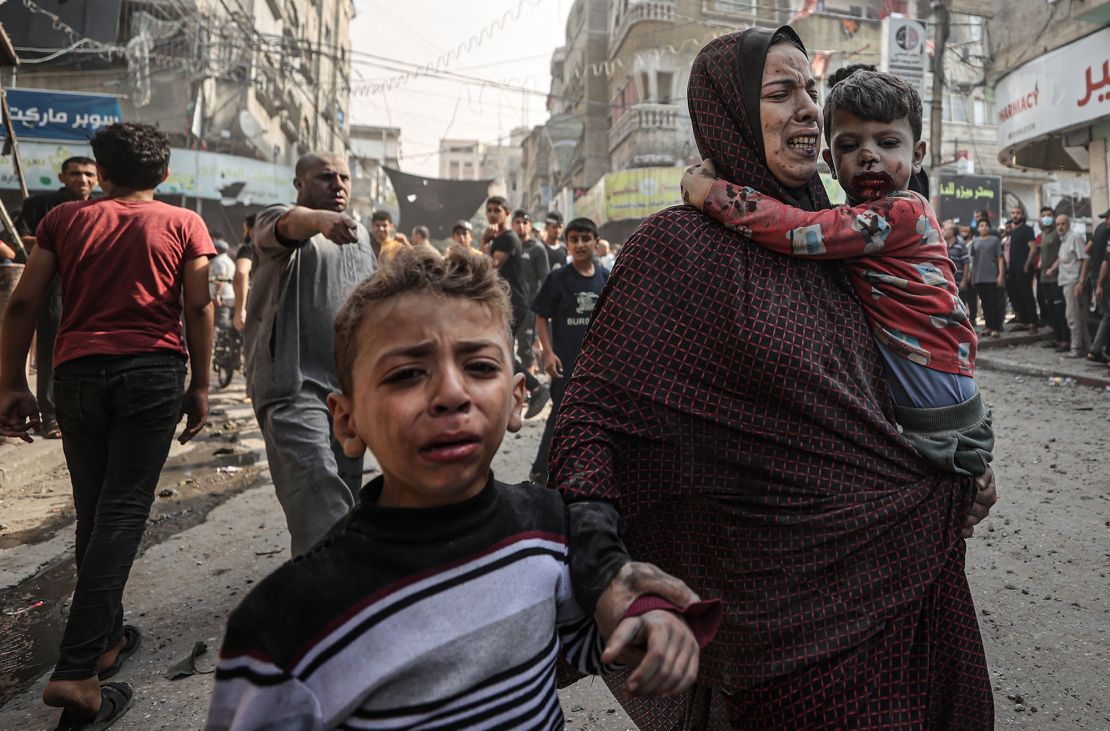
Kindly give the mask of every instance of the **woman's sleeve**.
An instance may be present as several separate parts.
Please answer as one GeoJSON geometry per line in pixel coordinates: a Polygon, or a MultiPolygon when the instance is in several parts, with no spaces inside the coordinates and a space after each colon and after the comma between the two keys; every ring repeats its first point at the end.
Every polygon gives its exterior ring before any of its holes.
{"type": "Polygon", "coordinates": [[[918,244],[923,236],[940,235],[931,224],[922,199],[909,192],[902,192],[853,207],[846,205],[824,210],[808,211],[784,204],[749,187],[739,186],[718,178],[711,188],[704,205],[705,213],[727,227],[749,237],[759,245],[785,255],[819,259],[845,259],[863,256],[887,256],[918,244]]]}

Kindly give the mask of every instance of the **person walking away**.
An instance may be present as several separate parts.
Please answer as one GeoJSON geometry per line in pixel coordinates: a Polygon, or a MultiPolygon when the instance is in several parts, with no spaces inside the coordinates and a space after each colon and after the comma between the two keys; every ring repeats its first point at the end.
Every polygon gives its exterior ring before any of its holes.
{"type": "Polygon", "coordinates": [[[368,231],[345,212],[349,201],[351,181],[347,161],[331,153],[309,153],[298,161],[295,171],[296,205],[275,204],[258,214],[252,240],[257,258],[251,295],[248,304],[245,348],[248,391],[262,432],[275,491],[285,513],[294,557],[310,549],[352,506],[362,478],[362,457],[347,457],[334,437],[326,397],[339,388],[332,356],[332,324],[339,307],[356,285],[375,271],[378,263],[368,231]]]}
{"type": "Polygon", "coordinates": [[[28,431],[38,425],[38,403],[28,389],[23,367],[37,317],[45,305],[53,276],[60,275],[64,308],[56,344],[55,398],[76,512],[76,585],[55,669],[43,693],[44,704],[64,709],[58,729],[107,728],[130,708],[134,693],[127,683],[99,683],[117,673],[142,642],[140,629],[124,623],[123,593],[178,421],[184,412],[188,422],[179,439],[183,444],[199,434],[207,420],[213,318],[208,287],[208,258],[216,253],[198,214],[154,200],[155,189],[169,173],[170,141],[165,133],[149,125],[126,123],[101,128],[90,141],[104,198],[60,205],[47,214],[36,229],[36,245],[8,308],[0,348],[0,434],[31,440],[28,431]],[[192,378],[186,389],[186,353],[192,378]]]}
{"type": "MultiPolygon", "coordinates": [[[[531,235],[531,219],[527,211],[520,209],[513,212],[511,227],[522,243],[521,255],[524,267],[525,303],[530,304],[534,300],[549,272],[549,263],[546,251],[542,244],[531,235]]],[[[532,371],[535,360],[535,352],[534,347],[536,335],[535,324],[535,314],[530,308],[526,308],[526,323],[516,344],[518,356],[525,369],[532,371]]]]}
{"type": "Polygon", "coordinates": [[[1106,300],[1108,274],[1110,276],[1110,261],[1105,255],[1110,237],[1110,208],[1100,215],[1101,221],[1093,233],[1090,261],[1098,260],[1099,264],[1089,267],[1095,281],[1094,295],[1101,317],[1088,359],[1098,363],[1107,363],[1106,350],[1110,343],[1110,301],[1106,300]]]}
{"type": "Polygon", "coordinates": [[[232,329],[233,325],[233,313],[235,309],[235,293],[232,283],[236,268],[234,260],[230,256],[230,246],[219,232],[210,232],[217,255],[209,264],[209,278],[210,296],[214,305],[214,316],[216,328],[232,329]]]}
{"type": "MultiPolygon", "coordinates": [[[[511,322],[514,342],[518,341],[527,321],[528,302],[526,297],[525,272],[522,254],[522,244],[516,233],[510,228],[508,220],[509,212],[507,201],[502,196],[491,196],[486,203],[487,228],[482,237],[483,250],[487,249],[499,274],[509,286],[513,317],[511,322]]],[[[516,372],[524,374],[526,388],[529,394],[527,410],[524,419],[530,419],[537,415],[550,399],[549,387],[540,383],[523,365],[518,359],[514,359],[516,372]]]]}
{"type": "Polygon", "coordinates": [[[1037,308],[1033,290],[1033,264],[1035,256],[1035,250],[1032,243],[1036,235],[1026,219],[1022,208],[1015,206],[1011,211],[1010,253],[1006,273],[1006,285],[1017,320],[1031,334],[1036,334],[1038,330],[1037,308]]]}
{"type": "Polygon", "coordinates": [[[596,262],[597,226],[589,218],[575,218],[566,226],[566,240],[572,263],[550,273],[532,304],[532,309],[537,317],[537,329],[543,352],[543,367],[551,379],[551,409],[547,418],[539,447],[530,472],[530,480],[539,484],[547,485],[549,454],[560,404],[588,329],[593,310],[609,276],[609,270],[596,262]]]}
{"type": "Polygon", "coordinates": [[[567,264],[568,256],[567,248],[560,240],[563,230],[563,217],[556,210],[547,214],[545,218],[544,243],[547,250],[549,262],[549,271],[553,271],[567,264]]]}
{"type": "Polygon", "coordinates": [[[254,253],[252,242],[252,234],[256,219],[256,215],[252,213],[246,216],[243,226],[243,241],[236,253],[235,260],[235,271],[232,284],[235,304],[233,322],[235,329],[242,333],[245,326],[247,302],[251,272],[253,267],[254,253]]]}
{"type": "Polygon", "coordinates": [[[1084,239],[1070,226],[1070,217],[1063,214],[1056,217],[1056,229],[1060,239],[1059,256],[1055,264],[1059,287],[1064,298],[1066,320],[1070,333],[1070,350],[1066,356],[1073,358],[1085,357],[1088,351],[1089,335],[1087,328],[1087,305],[1081,278],[1083,263],[1088,257],[1084,239]]]}
{"type": "Polygon", "coordinates": [[[983,306],[986,328],[981,334],[986,337],[998,337],[1002,331],[1004,314],[1002,310],[1003,304],[1000,293],[1004,283],[1005,264],[1002,252],[1000,238],[991,234],[990,220],[982,218],[977,222],[978,237],[973,240],[970,249],[972,260],[972,273],[975,290],[983,306]]]}
{"type": "MultiPolygon", "coordinates": [[[[95,161],[87,157],[75,156],[63,161],[58,178],[63,187],[55,191],[31,196],[26,200],[15,223],[25,249],[30,252],[36,244],[35,233],[39,224],[51,210],[65,202],[89,200],[98,183],[95,161]]],[[[57,423],[53,389],[53,356],[62,310],[59,279],[55,277],[51,284],[46,303],[36,327],[35,352],[36,376],[36,395],[42,418],[42,430],[44,438],[55,439],[62,437],[57,423]]]]}

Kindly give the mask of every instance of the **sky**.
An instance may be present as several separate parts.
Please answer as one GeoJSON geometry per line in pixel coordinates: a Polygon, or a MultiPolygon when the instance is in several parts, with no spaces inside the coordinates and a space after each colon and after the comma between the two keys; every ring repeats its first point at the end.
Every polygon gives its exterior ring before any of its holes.
{"type": "Polygon", "coordinates": [[[401,128],[401,169],[411,173],[438,176],[437,152],[440,138],[476,139],[487,144],[506,140],[513,127],[541,125],[547,117],[545,96],[550,88],[550,61],[553,50],[565,42],[565,23],[573,0],[355,0],[356,16],[351,26],[352,80],[351,122],[401,128]],[[438,64],[439,69],[472,78],[445,80],[424,75],[404,80],[402,70],[438,64]],[[513,89],[491,87],[482,80],[500,83],[513,89]]]}

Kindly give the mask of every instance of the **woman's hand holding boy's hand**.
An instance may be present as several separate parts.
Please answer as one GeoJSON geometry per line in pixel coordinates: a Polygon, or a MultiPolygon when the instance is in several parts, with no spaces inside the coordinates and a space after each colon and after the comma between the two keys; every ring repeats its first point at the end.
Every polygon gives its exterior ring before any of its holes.
{"type": "Polygon", "coordinates": [[[684,203],[703,211],[705,201],[717,176],[715,168],[711,160],[706,158],[700,164],[691,166],[686,169],[681,181],[682,194],[684,203]]]}
{"type": "Polygon", "coordinates": [[[602,657],[603,664],[618,663],[628,665],[636,664],[636,668],[626,683],[625,688],[633,696],[667,696],[679,693],[689,688],[696,680],[699,664],[699,650],[697,640],[684,619],[674,612],[663,610],[651,610],[642,615],[622,620],[610,637],[602,657]]]}

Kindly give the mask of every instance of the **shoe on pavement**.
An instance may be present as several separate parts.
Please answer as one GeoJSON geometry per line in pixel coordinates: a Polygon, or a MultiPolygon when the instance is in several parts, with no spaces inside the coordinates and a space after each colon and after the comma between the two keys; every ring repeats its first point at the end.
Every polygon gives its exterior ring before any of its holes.
{"type": "Polygon", "coordinates": [[[101,706],[96,715],[92,718],[81,719],[68,710],[64,710],[54,731],[102,731],[109,728],[124,715],[131,706],[133,701],[133,691],[131,686],[126,683],[112,682],[101,686],[101,706]]]}
{"type": "Polygon", "coordinates": [[[530,419],[539,414],[550,399],[550,390],[548,386],[542,384],[531,393],[527,410],[524,416],[525,419],[530,419]]]}

